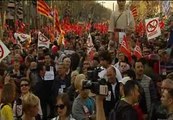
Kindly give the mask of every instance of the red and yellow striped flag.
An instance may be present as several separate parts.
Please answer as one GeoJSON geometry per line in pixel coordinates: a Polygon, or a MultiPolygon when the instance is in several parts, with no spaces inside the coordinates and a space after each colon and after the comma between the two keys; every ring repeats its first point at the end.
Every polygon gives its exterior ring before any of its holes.
{"type": "Polygon", "coordinates": [[[135,6],[131,6],[131,8],[130,8],[133,16],[135,19],[138,15],[137,7],[135,6]]]}
{"type": "Polygon", "coordinates": [[[38,13],[50,18],[53,18],[52,11],[51,9],[44,0],[37,0],[37,11],[38,13]]]}

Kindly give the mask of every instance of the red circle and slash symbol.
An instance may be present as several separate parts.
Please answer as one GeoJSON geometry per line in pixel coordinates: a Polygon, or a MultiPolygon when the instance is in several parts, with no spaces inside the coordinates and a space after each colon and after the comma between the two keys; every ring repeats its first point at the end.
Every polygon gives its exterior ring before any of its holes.
{"type": "Polygon", "coordinates": [[[0,44],[0,59],[3,58],[4,54],[4,51],[2,46],[0,44]]]}
{"type": "Polygon", "coordinates": [[[147,24],[147,30],[148,32],[152,32],[156,30],[158,23],[159,22],[155,19],[151,21],[147,24]]]}
{"type": "Polygon", "coordinates": [[[48,40],[49,39],[45,38],[41,33],[39,39],[41,42],[47,42],[48,40]]]}

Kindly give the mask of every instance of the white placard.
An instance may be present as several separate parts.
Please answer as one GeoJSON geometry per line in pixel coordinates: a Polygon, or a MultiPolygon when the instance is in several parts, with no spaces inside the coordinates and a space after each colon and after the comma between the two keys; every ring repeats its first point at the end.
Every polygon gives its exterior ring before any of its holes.
{"type": "Polygon", "coordinates": [[[146,31],[148,40],[152,39],[161,35],[161,30],[159,24],[159,17],[154,18],[146,19],[145,22],[146,31]]]}
{"type": "Polygon", "coordinates": [[[38,47],[44,47],[49,48],[50,45],[50,41],[45,35],[40,32],[38,34],[38,47]]]}
{"type": "Polygon", "coordinates": [[[4,43],[0,40],[0,62],[10,53],[9,49],[6,47],[4,43]]]}

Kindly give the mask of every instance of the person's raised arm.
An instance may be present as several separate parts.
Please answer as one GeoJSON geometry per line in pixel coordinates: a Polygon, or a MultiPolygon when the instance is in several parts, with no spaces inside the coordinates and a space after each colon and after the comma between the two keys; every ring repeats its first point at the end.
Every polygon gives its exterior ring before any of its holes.
{"type": "Polygon", "coordinates": [[[104,109],[103,104],[103,99],[106,97],[97,95],[96,98],[96,120],[106,120],[104,109]]]}

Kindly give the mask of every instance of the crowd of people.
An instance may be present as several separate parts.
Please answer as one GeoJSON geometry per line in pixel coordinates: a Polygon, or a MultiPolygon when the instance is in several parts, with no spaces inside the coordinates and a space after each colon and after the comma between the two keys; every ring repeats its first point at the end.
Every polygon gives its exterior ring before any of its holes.
{"type": "Polygon", "coordinates": [[[1,61],[0,66],[0,120],[82,120],[156,120],[160,119],[165,120],[173,120],[173,48],[166,49],[166,44],[154,44],[158,41],[141,41],[142,56],[139,60],[134,54],[131,60],[128,59],[128,56],[118,49],[119,44],[117,38],[114,38],[114,32],[125,32],[127,39],[132,51],[134,50],[137,37],[133,31],[134,22],[133,18],[130,18],[130,23],[126,22],[126,12],[124,12],[125,0],[118,0],[119,12],[111,15],[111,21],[116,23],[111,23],[109,27],[109,33],[103,34],[95,30],[91,31],[92,40],[94,45],[91,53],[88,53],[87,39],[88,39],[87,35],[85,34],[78,36],[73,35],[68,37],[65,45],[58,45],[56,40],[53,42],[49,49],[44,47],[37,47],[37,35],[33,34],[31,44],[27,47],[16,44],[11,44],[5,43],[10,50],[10,54],[6,58],[1,61]],[[89,80],[97,83],[100,77],[106,79],[107,95],[101,95],[95,94],[91,89],[83,89],[84,81],[89,80]],[[97,74],[98,79],[92,78],[90,72],[95,70],[100,69],[97,74]]]}

